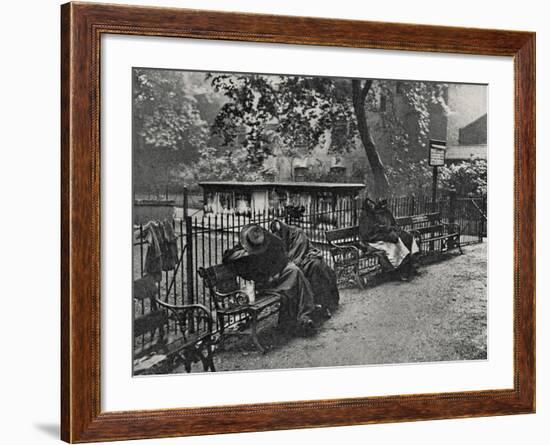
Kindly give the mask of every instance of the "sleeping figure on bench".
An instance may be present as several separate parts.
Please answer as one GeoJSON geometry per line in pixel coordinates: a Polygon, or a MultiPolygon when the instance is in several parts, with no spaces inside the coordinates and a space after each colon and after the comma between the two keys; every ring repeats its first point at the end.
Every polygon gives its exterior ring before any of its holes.
{"type": "Polygon", "coordinates": [[[379,260],[382,267],[386,270],[398,272],[401,280],[409,280],[416,272],[413,255],[419,251],[418,243],[413,235],[399,227],[393,215],[387,206],[387,200],[383,199],[375,202],[366,197],[359,221],[359,228],[360,246],[365,252],[379,253],[379,260]]]}
{"type": "Polygon", "coordinates": [[[337,308],[339,303],[339,293],[335,271],[326,263],[323,257],[322,252],[313,246],[306,234],[301,228],[295,226],[289,225],[277,219],[270,224],[270,231],[282,240],[289,259],[300,268],[309,282],[313,291],[315,304],[320,306],[321,314],[328,319],[337,308]]]}
{"type": "Polygon", "coordinates": [[[241,230],[239,244],[223,253],[223,264],[232,266],[237,275],[246,280],[253,281],[257,290],[264,294],[278,294],[281,298],[281,307],[279,313],[279,324],[288,328],[297,329],[302,335],[309,335],[315,332],[315,326],[311,316],[315,309],[313,294],[310,284],[299,267],[289,260],[283,242],[270,232],[255,224],[249,224],[241,230]]]}

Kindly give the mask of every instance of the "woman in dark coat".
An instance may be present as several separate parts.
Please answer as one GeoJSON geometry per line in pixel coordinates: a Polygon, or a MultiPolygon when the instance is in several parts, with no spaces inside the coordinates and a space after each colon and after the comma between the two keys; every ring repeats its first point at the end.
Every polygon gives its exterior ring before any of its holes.
{"type": "Polygon", "coordinates": [[[361,215],[359,219],[359,233],[360,239],[365,249],[369,250],[376,246],[380,247],[384,243],[390,243],[396,245],[400,244],[406,250],[401,254],[407,254],[396,264],[391,264],[386,255],[381,252],[380,259],[381,265],[388,270],[397,270],[401,279],[409,280],[416,271],[416,267],[412,255],[418,251],[417,243],[412,234],[400,228],[387,205],[387,200],[383,199],[375,202],[367,198],[364,203],[361,215]]]}
{"type": "Polygon", "coordinates": [[[304,231],[297,227],[288,225],[282,221],[276,220],[271,225],[270,229],[276,236],[282,240],[289,259],[301,269],[311,285],[313,292],[315,303],[321,306],[326,316],[330,317],[331,313],[338,307],[339,301],[339,294],[335,272],[328,265],[324,260],[321,252],[313,246],[304,231]]]}
{"type": "Polygon", "coordinates": [[[311,315],[316,309],[310,284],[300,269],[289,260],[281,240],[266,230],[255,224],[250,224],[242,229],[240,236],[240,243],[225,252],[223,256],[223,263],[232,265],[236,274],[246,280],[253,281],[257,290],[272,294],[281,295],[282,303],[279,315],[279,323],[284,326],[298,326],[306,336],[313,333],[315,328],[311,315]]]}

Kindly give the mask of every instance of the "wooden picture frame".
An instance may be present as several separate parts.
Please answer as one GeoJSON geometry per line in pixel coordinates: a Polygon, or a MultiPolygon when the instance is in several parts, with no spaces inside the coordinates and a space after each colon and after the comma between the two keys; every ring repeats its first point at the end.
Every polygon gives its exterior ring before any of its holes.
{"type": "Polygon", "coordinates": [[[535,33],[525,32],[295,17],[83,3],[68,3],[61,7],[61,123],[62,169],[61,318],[62,335],[61,436],[68,443],[178,436],[435,419],[531,413],[535,412],[535,33]],[[487,55],[510,56],[514,58],[515,121],[514,264],[514,389],[324,400],[198,408],[121,412],[102,412],[100,401],[100,181],[100,39],[103,34],[118,34],[332,46],[487,55]]]}

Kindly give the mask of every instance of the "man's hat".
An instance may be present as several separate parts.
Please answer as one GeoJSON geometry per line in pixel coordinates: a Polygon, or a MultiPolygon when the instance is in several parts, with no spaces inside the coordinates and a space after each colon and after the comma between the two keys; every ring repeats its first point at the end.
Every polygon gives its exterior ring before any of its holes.
{"type": "Polygon", "coordinates": [[[262,253],[266,251],[269,243],[268,238],[266,235],[266,231],[263,228],[256,224],[251,224],[244,226],[240,233],[240,241],[242,245],[247,252],[251,254],[258,254],[262,253]]]}

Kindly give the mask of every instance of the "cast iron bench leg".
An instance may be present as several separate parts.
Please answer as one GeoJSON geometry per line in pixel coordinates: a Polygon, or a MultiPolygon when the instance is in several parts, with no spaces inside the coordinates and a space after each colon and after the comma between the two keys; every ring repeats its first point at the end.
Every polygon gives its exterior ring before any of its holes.
{"type": "Polygon", "coordinates": [[[265,350],[259,341],[257,333],[257,331],[258,315],[256,311],[251,311],[251,335],[253,342],[258,349],[262,354],[265,353],[265,350]]]}
{"type": "Polygon", "coordinates": [[[203,369],[206,373],[209,369],[213,372],[215,372],[215,369],[213,361],[213,352],[211,343],[208,341],[204,348],[201,348],[202,350],[198,352],[198,354],[202,363],[203,367],[203,369]]]}
{"type": "Polygon", "coordinates": [[[359,265],[359,261],[355,264],[354,269],[354,271],[356,282],[360,289],[364,289],[365,288],[365,284],[360,274],[359,265]]]}
{"type": "Polygon", "coordinates": [[[211,373],[212,372],[216,372],[213,359],[214,353],[214,347],[212,343],[211,339],[210,339],[207,346],[207,358],[211,373]]]}
{"type": "Polygon", "coordinates": [[[358,266],[357,265],[356,278],[356,282],[359,288],[363,290],[366,286],[365,279],[362,278],[364,277],[361,277],[358,266]]]}
{"type": "Polygon", "coordinates": [[[456,238],[456,243],[458,247],[460,254],[463,254],[463,252],[460,241],[460,236],[459,234],[456,238]]]}
{"type": "Polygon", "coordinates": [[[203,369],[205,372],[208,371],[209,366],[208,355],[208,350],[206,351],[206,355],[207,356],[203,355],[202,351],[198,351],[198,354],[201,362],[203,366],[203,369]]]}

